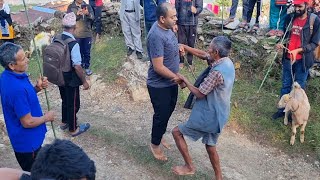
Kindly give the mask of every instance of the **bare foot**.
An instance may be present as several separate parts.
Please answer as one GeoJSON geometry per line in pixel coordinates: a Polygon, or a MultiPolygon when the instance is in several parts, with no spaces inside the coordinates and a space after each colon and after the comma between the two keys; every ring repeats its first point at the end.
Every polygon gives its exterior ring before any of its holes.
{"type": "Polygon", "coordinates": [[[166,141],[163,137],[161,140],[161,144],[167,149],[171,149],[171,145],[168,143],[166,141]]]}
{"type": "Polygon", "coordinates": [[[164,154],[160,147],[152,144],[150,144],[150,149],[154,157],[158,160],[163,161],[167,161],[167,158],[164,154]]]}
{"type": "Polygon", "coordinates": [[[191,175],[195,174],[195,169],[194,167],[190,167],[185,165],[186,166],[178,166],[172,167],[172,170],[175,174],[180,175],[191,175]]]}

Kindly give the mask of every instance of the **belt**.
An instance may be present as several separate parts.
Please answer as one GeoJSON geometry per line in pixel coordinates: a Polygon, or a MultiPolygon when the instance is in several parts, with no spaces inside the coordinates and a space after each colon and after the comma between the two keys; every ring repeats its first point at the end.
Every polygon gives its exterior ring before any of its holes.
{"type": "Polygon", "coordinates": [[[126,10],[124,11],[130,13],[135,12],[135,10],[126,10]]]}

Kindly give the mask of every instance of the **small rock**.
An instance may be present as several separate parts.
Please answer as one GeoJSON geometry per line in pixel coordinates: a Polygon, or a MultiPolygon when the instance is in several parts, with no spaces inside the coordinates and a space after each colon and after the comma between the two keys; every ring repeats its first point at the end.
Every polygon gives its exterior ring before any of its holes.
{"type": "Polygon", "coordinates": [[[0,144],[0,148],[5,148],[6,146],[4,144],[0,144]]]}
{"type": "Polygon", "coordinates": [[[258,42],[258,39],[256,37],[252,36],[248,36],[250,35],[246,36],[247,38],[255,44],[259,43],[258,42]]]}
{"type": "Polygon", "coordinates": [[[46,23],[42,23],[39,25],[45,29],[48,29],[46,28],[50,27],[50,25],[46,23]]]}
{"type": "Polygon", "coordinates": [[[224,27],[228,29],[235,30],[239,24],[241,22],[237,19],[235,19],[234,22],[232,22],[228,24],[225,26],[224,27]]]}
{"type": "Polygon", "coordinates": [[[223,30],[223,33],[227,35],[230,35],[234,32],[231,30],[223,30]]]}
{"type": "Polygon", "coordinates": [[[319,161],[315,161],[315,163],[313,163],[317,166],[315,167],[320,167],[320,162],[319,161]]]}
{"type": "Polygon", "coordinates": [[[245,43],[246,45],[250,45],[250,44],[247,38],[239,35],[236,35],[232,37],[236,40],[236,41],[245,43]]]}
{"type": "Polygon", "coordinates": [[[199,36],[199,40],[204,41],[204,37],[203,36],[199,36]]]}
{"type": "MultiPolygon", "coordinates": [[[[198,27],[197,29],[197,33],[198,35],[202,35],[203,32],[202,28],[198,27]]],[[[199,24],[199,26],[200,26],[200,25],[199,24]]]]}
{"type": "Polygon", "coordinates": [[[113,163],[110,159],[108,162],[108,164],[112,164],[113,163]]]}

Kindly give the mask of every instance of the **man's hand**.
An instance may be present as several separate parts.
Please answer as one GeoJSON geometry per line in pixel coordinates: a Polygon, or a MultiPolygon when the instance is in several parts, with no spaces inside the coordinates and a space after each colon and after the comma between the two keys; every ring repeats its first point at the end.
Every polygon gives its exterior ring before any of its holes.
{"type": "Polygon", "coordinates": [[[179,25],[175,24],[172,29],[173,32],[176,33],[178,32],[178,26],[179,25]]]}
{"type": "Polygon", "coordinates": [[[54,111],[49,111],[46,113],[45,114],[43,117],[45,122],[47,122],[54,121],[55,117],[55,115],[54,111]]]}
{"type": "Polygon", "coordinates": [[[176,76],[171,80],[177,84],[181,84],[183,81],[177,76],[176,76]]]}
{"type": "Polygon", "coordinates": [[[188,82],[187,78],[182,75],[183,74],[177,73],[177,76],[184,82],[188,82]]]}
{"type": "Polygon", "coordinates": [[[36,88],[37,90],[41,91],[42,89],[46,89],[48,86],[48,82],[47,77],[40,77],[37,79],[36,88]]]}
{"type": "Polygon", "coordinates": [[[291,55],[290,56],[291,61],[295,62],[296,61],[297,53],[298,55],[301,51],[301,48],[297,49],[287,52],[291,55]]]}
{"type": "Polygon", "coordinates": [[[83,83],[83,88],[84,90],[88,90],[90,87],[89,83],[87,81],[83,83]]]}
{"type": "Polygon", "coordinates": [[[185,82],[183,82],[179,84],[180,88],[183,89],[187,86],[185,82]]]}
{"type": "Polygon", "coordinates": [[[191,11],[194,15],[195,14],[197,13],[197,9],[193,6],[191,6],[191,11]]]}
{"type": "Polygon", "coordinates": [[[284,45],[279,43],[280,44],[276,44],[276,49],[279,51],[283,49],[284,47],[285,49],[284,45]]]}
{"type": "Polygon", "coordinates": [[[185,54],[184,45],[183,44],[179,44],[179,50],[180,56],[184,56],[185,54]]]}
{"type": "Polygon", "coordinates": [[[84,15],[83,11],[84,10],[80,9],[77,11],[77,15],[84,15]]]}

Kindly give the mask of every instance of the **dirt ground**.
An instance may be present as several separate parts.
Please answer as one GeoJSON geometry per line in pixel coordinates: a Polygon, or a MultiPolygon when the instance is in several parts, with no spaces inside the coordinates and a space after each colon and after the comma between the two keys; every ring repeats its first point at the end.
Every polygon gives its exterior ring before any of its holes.
{"type": "MultiPolygon", "coordinates": [[[[98,180],[113,179],[155,179],[159,180],[172,179],[181,179],[169,171],[172,164],[179,164],[183,163],[182,158],[174,144],[170,131],[174,127],[188,118],[189,112],[178,105],[168,125],[168,131],[165,136],[173,145],[171,150],[166,150],[166,154],[170,160],[168,163],[158,163],[152,158],[148,148],[150,137],[153,110],[150,102],[132,102],[124,89],[116,85],[104,84],[99,77],[94,76],[91,78],[92,86],[91,90],[81,92],[81,108],[79,114],[79,122],[90,122],[92,126],[87,133],[75,138],[71,138],[65,133],[58,129],[56,129],[59,138],[70,139],[83,148],[96,163],[98,180]]],[[[280,180],[286,179],[295,180],[320,180],[320,168],[313,162],[307,159],[306,155],[294,156],[283,153],[281,150],[254,142],[248,139],[246,135],[238,133],[235,129],[228,126],[224,130],[219,139],[218,150],[220,156],[224,179],[237,180],[275,179],[280,180]]],[[[190,179],[210,179],[214,174],[207,156],[204,146],[201,142],[192,142],[188,140],[190,151],[197,169],[197,174],[205,174],[202,176],[191,176],[190,179]]],[[[4,144],[0,137],[0,167],[6,167],[19,168],[9,144],[4,144]]],[[[52,107],[59,112],[60,108],[59,94],[57,88],[49,88],[49,95],[52,107]]],[[[53,141],[52,131],[48,131],[46,143],[53,141]]],[[[56,126],[61,118],[57,118],[56,126]]],[[[43,95],[41,95],[42,102],[44,102],[43,95]]]]}

